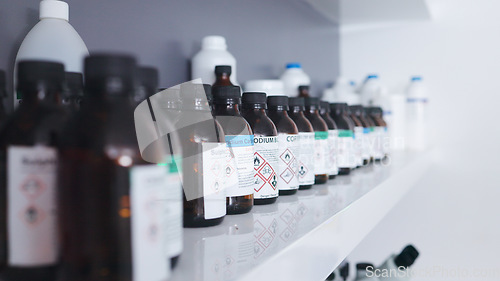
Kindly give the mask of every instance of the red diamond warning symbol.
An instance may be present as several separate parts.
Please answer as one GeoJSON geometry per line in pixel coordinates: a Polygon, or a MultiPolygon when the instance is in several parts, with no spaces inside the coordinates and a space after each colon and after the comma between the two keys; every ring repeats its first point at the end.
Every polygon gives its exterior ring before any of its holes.
{"type": "Polygon", "coordinates": [[[225,169],[225,173],[226,177],[231,177],[231,176],[234,172],[235,170],[231,165],[227,165],[225,169]]]}
{"type": "Polygon", "coordinates": [[[287,225],[290,224],[291,221],[294,217],[292,212],[288,209],[286,209],[282,214],[280,217],[287,225]]]}
{"type": "Polygon", "coordinates": [[[259,170],[263,164],[264,165],[266,163],[264,159],[259,153],[255,152],[254,155],[254,168],[255,170],[259,170]]]}
{"type": "Polygon", "coordinates": [[[213,163],[210,170],[211,170],[212,173],[217,177],[218,177],[221,171],[221,163],[220,165],[219,161],[217,161],[213,163]]]}
{"type": "Polygon", "coordinates": [[[307,174],[309,170],[308,169],[300,160],[299,163],[299,168],[297,173],[300,178],[304,178],[307,174]]]}
{"type": "Polygon", "coordinates": [[[261,169],[260,168],[259,174],[262,175],[265,180],[268,181],[271,177],[274,172],[274,171],[270,165],[269,163],[265,163],[261,169]]]}
{"type": "Polygon", "coordinates": [[[36,206],[32,205],[21,211],[19,215],[22,221],[26,223],[28,225],[32,227],[36,226],[37,225],[44,220],[46,215],[44,211],[36,206]]]}
{"type": "Polygon", "coordinates": [[[29,198],[34,199],[41,195],[46,188],[46,187],[42,180],[35,176],[29,176],[21,185],[20,187],[23,194],[29,198]]]}
{"type": "Polygon", "coordinates": [[[287,228],[281,233],[280,237],[283,241],[287,242],[292,236],[293,233],[292,232],[289,228],[287,228]]]}
{"type": "Polygon", "coordinates": [[[287,149],[281,154],[280,158],[287,164],[289,164],[293,159],[293,155],[289,149],[287,149]]]}
{"type": "Polygon", "coordinates": [[[260,221],[256,220],[254,223],[254,236],[258,238],[259,237],[260,237],[265,230],[266,229],[262,223],[260,221]]]}
{"type": "Polygon", "coordinates": [[[276,236],[278,229],[278,223],[274,218],[268,229],[271,234],[271,235],[276,236]]]}
{"type": "Polygon", "coordinates": [[[268,248],[270,244],[271,244],[274,239],[274,238],[269,231],[266,231],[259,240],[265,248],[268,248]]]}
{"type": "Polygon", "coordinates": [[[294,176],[294,175],[293,171],[289,168],[287,168],[280,176],[286,183],[290,183],[294,176]]]}
{"type": "Polygon", "coordinates": [[[257,174],[254,177],[254,181],[256,188],[254,186],[254,190],[257,192],[258,192],[268,183],[262,177],[261,175],[257,174]]]}
{"type": "Polygon", "coordinates": [[[254,255],[255,257],[259,257],[263,252],[264,254],[265,249],[260,243],[256,242],[254,244],[254,255]]]}
{"type": "Polygon", "coordinates": [[[273,173],[272,178],[270,182],[271,187],[275,190],[276,190],[277,182],[277,177],[275,173],[273,173]]]}

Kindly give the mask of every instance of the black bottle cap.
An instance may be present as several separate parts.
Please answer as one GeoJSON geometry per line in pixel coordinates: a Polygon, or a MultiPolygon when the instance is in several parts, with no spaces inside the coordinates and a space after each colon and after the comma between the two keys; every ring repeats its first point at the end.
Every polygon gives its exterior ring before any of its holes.
{"type": "Polygon", "coordinates": [[[217,75],[224,74],[231,75],[232,71],[232,69],[230,65],[217,65],[215,68],[215,74],[217,75]]]}
{"type": "Polygon", "coordinates": [[[158,87],[159,79],[158,69],[151,67],[139,67],[138,70],[138,79],[140,84],[145,87],[152,90],[156,89],[158,87]]]}
{"type": "Polygon", "coordinates": [[[17,90],[23,91],[23,89],[30,89],[37,88],[39,82],[43,81],[46,86],[58,90],[62,90],[65,74],[64,69],[64,65],[60,63],[55,62],[41,61],[22,61],[18,63],[17,72],[17,90]]]}
{"type": "Polygon", "coordinates": [[[331,103],[330,106],[331,112],[333,112],[337,114],[345,112],[347,109],[348,108],[347,103],[331,103]]]}
{"type": "Polygon", "coordinates": [[[5,88],[6,86],[6,75],[5,71],[1,70],[0,71],[0,89],[5,88]]]}
{"type": "Polygon", "coordinates": [[[203,86],[208,103],[211,104],[213,103],[212,86],[208,84],[203,84],[203,86]]]}
{"type": "Polygon", "coordinates": [[[295,98],[289,98],[289,106],[292,107],[299,107],[299,110],[304,110],[305,106],[304,99],[303,97],[299,97],[295,98]]]}
{"type": "Polygon", "coordinates": [[[260,92],[244,92],[242,96],[242,104],[266,104],[266,93],[260,92]]]}
{"type": "Polygon", "coordinates": [[[319,98],[311,97],[307,97],[305,98],[304,99],[304,103],[306,108],[309,107],[319,107],[320,102],[319,98]]]}
{"type": "Polygon", "coordinates": [[[356,269],[359,270],[365,270],[369,267],[375,268],[374,267],[374,265],[370,263],[357,263],[356,265],[356,269]]]}
{"type": "Polygon", "coordinates": [[[395,257],[394,261],[398,268],[399,267],[406,267],[404,268],[411,266],[415,261],[419,255],[419,253],[417,249],[412,245],[407,245],[402,251],[400,254],[395,257]]]}
{"type": "Polygon", "coordinates": [[[350,106],[349,107],[349,108],[352,114],[357,115],[355,116],[359,116],[361,115],[363,110],[363,106],[359,105],[352,105],[350,106]]]}
{"type": "Polygon", "coordinates": [[[83,76],[81,73],[73,72],[65,72],[65,87],[66,85],[68,91],[73,94],[76,93],[83,93],[83,89],[84,85],[83,80],[83,76]]]}
{"type": "Polygon", "coordinates": [[[267,103],[268,107],[283,107],[283,110],[288,110],[289,100],[290,99],[286,96],[268,96],[267,99],[267,103]]]}
{"type": "Polygon", "coordinates": [[[241,98],[240,87],[238,86],[216,86],[212,87],[212,93],[215,105],[216,104],[238,104],[241,102],[241,98]]]}
{"type": "Polygon", "coordinates": [[[323,112],[323,110],[327,113],[329,113],[331,111],[330,108],[330,104],[328,102],[324,101],[320,101],[320,108],[323,112]]]}
{"type": "Polygon", "coordinates": [[[129,55],[111,54],[98,54],[94,55],[91,55],[85,59],[84,66],[85,81],[86,91],[92,94],[101,92],[105,92],[109,94],[133,94],[134,90],[134,84],[136,72],[136,61],[134,57],[129,55]]]}
{"type": "Polygon", "coordinates": [[[300,85],[298,88],[299,92],[305,91],[309,92],[310,88],[310,86],[306,85],[300,85]]]}

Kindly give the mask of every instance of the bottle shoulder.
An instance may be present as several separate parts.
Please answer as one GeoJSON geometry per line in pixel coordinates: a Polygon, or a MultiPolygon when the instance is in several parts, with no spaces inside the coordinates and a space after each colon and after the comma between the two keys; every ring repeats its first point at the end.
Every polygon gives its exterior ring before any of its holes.
{"type": "Polygon", "coordinates": [[[277,130],[275,125],[270,118],[266,115],[259,115],[251,113],[248,113],[242,112],[242,116],[243,116],[250,126],[252,130],[254,135],[269,136],[276,136],[277,134],[277,130]]]}
{"type": "Polygon", "coordinates": [[[308,119],[303,116],[296,114],[290,114],[290,116],[295,123],[297,127],[299,132],[314,132],[314,130],[311,123],[310,123],[308,119]]]}
{"type": "Polygon", "coordinates": [[[306,116],[307,120],[308,119],[312,125],[314,130],[317,131],[328,131],[328,127],[327,124],[319,114],[311,114],[307,113],[306,116]]]}
{"type": "Polygon", "coordinates": [[[272,113],[268,114],[268,115],[275,125],[278,133],[283,133],[298,134],[298,129],[295,123],[288,115],[276,114],[270,114],[272,113]]]}
{"type": "Polygon", "coordinates": [[[252,135],[253,133],[251,128],[247,121],[240,115],[236,116],[217,115],[215,118],[220,124],[226,135],[252,135]]]}

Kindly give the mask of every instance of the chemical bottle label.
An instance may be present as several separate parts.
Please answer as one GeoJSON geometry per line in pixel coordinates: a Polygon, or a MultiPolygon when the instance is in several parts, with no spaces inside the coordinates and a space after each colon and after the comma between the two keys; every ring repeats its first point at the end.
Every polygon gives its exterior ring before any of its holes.
{"type": "Polygon", "coordinates": [[[227,156],[228,158],[225,172],[230,184],[226,185],[226,197],[241,196],[245,196],[254,193],[254,169],[253,165],[254,147],[254,135],[226,135],[225,139],[228,152],[227,156]],[[236,178],[236,184],[234,184],[234,178],[236,178]]]}
{"type": "Polygon", "coordinates": [[[371,132],[370,128],[363,128],[362,147],[362,155],[363,159],[370,159],[371,155],[370,144],[370,132],[371,132]]]}
{"type": "Polygon", "coordinates": [[[338,149],[338,168],[351,168],[356,167],[356,158],[354,150],[354,140],[353,135],[354,135],[352,130],[339,130],[338,149]]]}
{"type": "Polygon", "coordinates": [[[166,245],[165,252],[166,256],[171,258],[180,255],[182,251],[183,239],[182,231],[183,225],[183,217],[182,188],[181,177],[182,157],[178,156],[175,156],[168,159],[164,164],[166,167],[166,186],[168,189],[167,199],[168,203],[166,207],[166,221],[168,222],[166,228],[166,241],[168,241],[166,245]]]}
{"type": "Polygon", "coordinates": [[[204,207],[204,219],[213,219],[223,217],[226,213],[226,202],[225,187],[226,177],[227,155],[227,146],[223,143],[215,143],[207,142],[202,144],[203,187],[204,207]]]}
{"type": "Polygon", "coordinates": [[[278,196],[279,191],[277,186],[278,184],[278,177],[277,173],[278,169],[278,151],[279,149],[277,136],[255,136],[254,141],[254,147],[255,149],[253,162],[254,174],[254,199],[260,199],[273,198],[278,196]]]}
{"type": "Polygon", "coordinates": [[[315,178],[314,169],[315,165],[314,160],[314,153],[311,153],[314,151],[315,139],[315,132],[299,132],[299,139],[298,174],[298,180],[300,185],[310,185],[314,184],[315,178]]]}
{"type": "Polygon", "coordinates": [[[8,265],[13,266],[25,267],[54,265],[56,261],[58,252],[57,233],[56,187],[57,171],[57,153],[54,148],[43,146],[26,147],[20,146],[8,146],[7,151],[7,205],[8,265]]]}
{"type": "Polygon", "coordinates": [[[364,139],[363,127],[357,126],[354,130],[354,146],[357,162],[357,166],[362,165],[364,157],[363,156],[363,137],[364,139]]]}
{"type": "Polygon", "coordinates": [[[338,130],[329,130],[328,133],[328,149],[329,149],[327,161],[327,167],[329,167],[329,175],[337,175],[338,173],[337,158],[338,151],[337,153],[338,134],[338,130]]]}
{"type": "MultiPolygon", "coordinates": [[[[169,214],[169,206],[174,199],[174,204],[178,204],[179,199],[176,194],[173,200],[172,191],[167,183],[167,170],[164,166],[150,165],[143,165],[130,168],[130,189],[131,225],[133,280],[145,281],[148,280],[165,280],[170,277],[171,271],[168,256],[165,255],[168,244],[167,236],[169,235],[167,225],[172,222],[168,219],[175,214],[169,214]]],[[[181,214],[176,209],[175,219],[172,223],[176,223],[180,220],[181,214]]],[[[180,188],[177,183],[176,188],[180,188]]]]}
{"type": "Polygon", "coordinates": [[[298,169],[298,165],[296,157],[298,154],[299,149],[298,134],[283,134],[283,133],[278,136],[279,151],[278,154],[278,190],[289,190],[298,189],[299,185],[297,175],[298,169]]]}
{"type": "Polygon", "coordinates": [[[374,134],[375,138],[374,145],[374,158],[378,159],[382,159],[384,156],[384,150],[383,145],[384,147],[384,141],[386,141],[384,127],[378,126],[374,128],[374,134]]]}
{"type": "Polygon", "coordinates": [[[314,155],[315,167],[314,172],[316,175],[323,174],[328,174],[330,170],[327,163],[328,157],[330,150],[328,146],[328,135],[329,137],[328,131],[319,131],[315,133],[315,140],[314,155]]]}

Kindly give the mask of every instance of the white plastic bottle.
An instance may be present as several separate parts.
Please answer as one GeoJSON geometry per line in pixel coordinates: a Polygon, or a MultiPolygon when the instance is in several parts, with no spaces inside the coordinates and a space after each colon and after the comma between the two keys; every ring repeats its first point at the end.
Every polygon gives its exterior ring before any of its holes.
{"type": "Polygon", "coordinates": [[[370,74],[372,75],[368,75],[364,82],[361,86],[359,90],[362,105],[367,106],[371,106],[376,105],[376,100],[381,98],[382,96],[386,95],[385,88],[381,84],[378,75],[374,74],[370,74]]]}
{"type": "Polygon", "coordinates": [[[408,148],[415,150],[422,150],[426,149],[428,140],[428,134],[427,129],[428,123],[427,118],[428,120],[428,94],[420,76],[412,77],[406,93],[406,118],[407,122],[406,135],[406,139],[408,144],[408,148]]]}
{"type": "Polygon", "coordinates": [[[196,79],[201,78],[203,83],[212,85],[216,79],[214,71],[216,65],[230,65],[232,69],[232,73],[230,79],[233,85],[239,85],[237,81],[237,75],[236,60],[232,54],[227,51],[226,39],[221,36],[207,36],[203,38],[201,49],[192,59],[192,64],[191,75],[192,79],[196,79]]]}
{"type": "MultiPolygon", "coordinates": [[[[74,72],[83,73],[83,60],[89,53],[87,48],[84,42],[77,32],[69,23],[69,7],[66,2],[55,0],[44,0],[40,2],[40,8],[39,15],[40,21],[32,28],[23,41],[16,56],[16,66],[18,61],[31,59],[38,60],[53,61],[63,63],[67,72],[74,72]]],[[[19,105],[19,98],[14,93],[14,106],[19,105]]],[[[14,90],[16,86],[16,81],[14,81],[14,90]]]]}
{"type": "Polygon", "coordinates": [[[267,94],[269,96],[278,95],[283,96],[284,94],[284,86],[283,82],[279,79],[264,79],[262,80],[250,80],[245,83],[245,87],[244,88],[246,92],[263,92],[267,94]]]}
{"type": "Polygon", "coordinates": [[[414,246],[408,245],[403,249],[401,253],[397,255],[395,254],[391,255],[382,265],[377,268],[377,275],[380,281],[407,281],[411,279],[411,275],[408,269],[415,261],[418,257],[419,253],[414,246]]]}
{"type": "Polygon", "coordinates": [[[300,63],[287,63],[285,71],[280,78],[284,84],[284,94],[289,97],[297,97],[299,92],[298,89],[299,86],[309,86],[311,82],[310,77],[306,74],[302,68],[300,63]]]}

